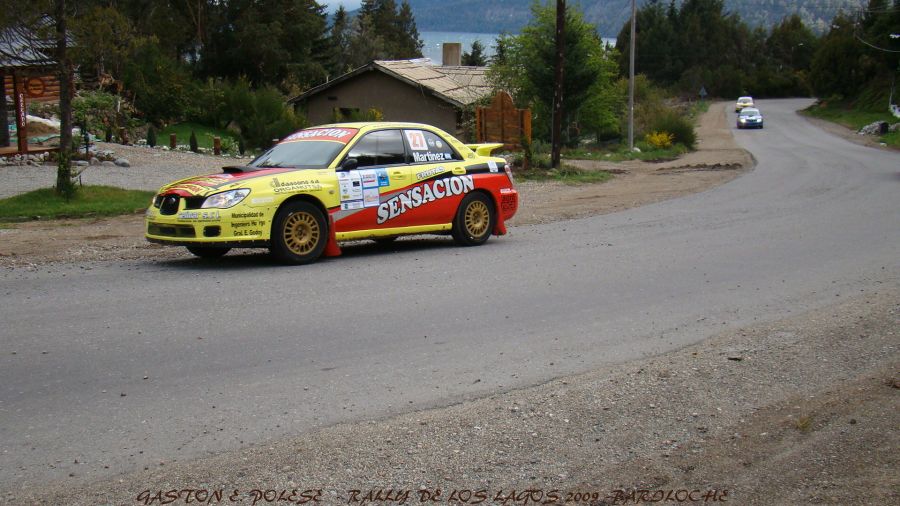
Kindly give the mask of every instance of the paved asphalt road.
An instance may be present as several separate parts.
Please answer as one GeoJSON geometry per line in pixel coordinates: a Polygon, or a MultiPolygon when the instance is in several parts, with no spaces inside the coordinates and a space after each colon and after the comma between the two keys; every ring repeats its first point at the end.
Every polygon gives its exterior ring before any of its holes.
{"type": "Polygon", "coordinates": [[[344,257],[304,267],[275,266],[263,255],[230,256],[215,264],[194,260],[69,265],[0,273],[0,490],[58,480],[81,481],[270,440],[325,424],[375,417],[447,403],[672,350],[725,329],[821,305],[838,297],[899,283],[900,260],[900,154],[858,146],[818,130],[793,113],[809,100],[759,101],[767,120],[764,131],[735,131],[737,141],[759,159],[755,171],[711,191],[615,214],[546,225],[519,227],[479,248],[458,248],[445,238],[402,241],[384,250],[367,244],[349,248],[344,257]]]}

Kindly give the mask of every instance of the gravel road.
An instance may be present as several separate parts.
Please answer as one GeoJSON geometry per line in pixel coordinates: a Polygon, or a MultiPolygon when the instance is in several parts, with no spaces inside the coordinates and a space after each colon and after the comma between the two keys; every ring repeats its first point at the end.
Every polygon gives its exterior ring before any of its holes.
{"type": "MultiPolygon", "coordinates": [[[[175,180],[195,175],[218,172],[223,165],[233,165],[242,163],[240,159],[215,157],[192,153],[106,143],[96,143],[98,151],[113,151],[115,156],[127,159],[133,167],[105,166],[85,166],[81,176],[81,183],[87,185],[107,185],[140,190],[155,191],[163,185],[175,180]]],[[[0,187],[0,198],[6,198],[18,194],[50,186],[56,181],[56,166],[48,164],[43,166],[20,165],[0,167],[4,182],[0,187]]]]}

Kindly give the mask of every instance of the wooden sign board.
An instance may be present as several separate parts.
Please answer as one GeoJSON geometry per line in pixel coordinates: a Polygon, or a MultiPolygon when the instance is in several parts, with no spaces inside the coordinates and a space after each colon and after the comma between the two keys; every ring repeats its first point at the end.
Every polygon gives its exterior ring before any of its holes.
{"type": "MultiPolygon", "coordinates": [[[[57,78],[52,75],[28,76],[22,76],[18,77],[24,81],[23,86],[25,94],[30,101],[41,102],[57,102],[59,99],[59,83],[57,78]]],[[[12,76],[8,73],[5,82],[7,93],[11,93],[13,87],[12,76]]]]}

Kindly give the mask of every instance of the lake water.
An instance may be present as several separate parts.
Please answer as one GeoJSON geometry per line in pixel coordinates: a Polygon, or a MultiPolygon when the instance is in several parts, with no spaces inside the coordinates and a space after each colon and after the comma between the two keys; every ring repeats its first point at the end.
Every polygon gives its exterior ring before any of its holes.
{"type": "MultiPolygon", "coordinates": [[[[495,33],[453,32],[429,31],[422,31],[419,36],[423,42],[423,56],[430,59],[434,64],[438,65],[442,64],[442,44],[446,42],[457,42],[462,43],[462,52],[470,52],[472,43],[477,40],[481,42],[485,49],[484,53],[486,57],[492,57],[495,53],[495,42],[499,34],[495,33]]],[[[603,38],[602,41],[615,45],[615,38],[603,38]]]]}
{"type": "Polygon", "coordinates": [[[447,32],[430,31],[424,31],[419,33],[424,45],[422,50],[424,58],[429,58],[433,63],[438,65],[442,64],[442,44],[446,42],[457,42],[462,43],[462,52],[470,52],[472,43],[477,40],[481,42],[485,49],[485,56],[488,57],[495,55],[495,41],[499,34],[493,33],[447,32]]]}

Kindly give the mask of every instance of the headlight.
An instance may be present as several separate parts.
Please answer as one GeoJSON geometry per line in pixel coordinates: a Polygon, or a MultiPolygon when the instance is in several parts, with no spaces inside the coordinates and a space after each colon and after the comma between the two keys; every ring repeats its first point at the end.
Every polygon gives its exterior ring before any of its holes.
{"type": "Polygon", "coordinates": [[[241,202],[250,193],[250,189],[238,189],[219,193],[207,197],[201,206],[201,208],[229,208],[234,206],[241,202]]]}
{"type": "Polygon", "coordinates": [[[741,118],[738,120],[742,123],[744,123],[748,120],[745,118],[741,118]]]}

